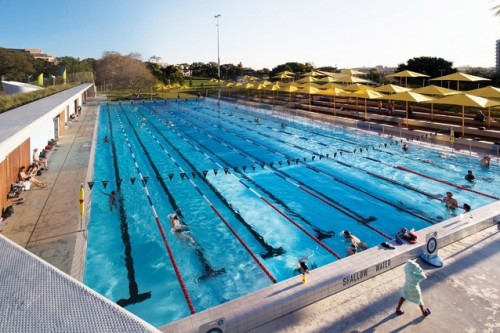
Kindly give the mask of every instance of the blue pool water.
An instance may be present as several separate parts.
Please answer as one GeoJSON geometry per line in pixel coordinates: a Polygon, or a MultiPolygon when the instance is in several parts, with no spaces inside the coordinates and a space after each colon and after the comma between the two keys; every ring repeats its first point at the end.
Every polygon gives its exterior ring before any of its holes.
{"type": "Polygon", "coordinates": [[[410,152],[402,152],[400,140],[339,127],[312,124],[251,108],[222,103],[220,107],[209,101],[194,100],[173,102],[109,103],[100,107],[89,225],[89,234],[84,283],[156,327],[247,294],[294,276],[299,258],[308,257],[310,266],[320,267],[345,257],[348,243],[339,233],[347,229],[373,247],[387,240],[402,227],[420,229],[449,218],[463,210],[449,211],[439,199],[450,190],[461,205],[468,202],[474,209],[495,201],[500,195],[498,164],[482,169],[477,159],[447,151],[446,156],[441,156],[439,151],[410,143],[410,152]],[[171,230],[168,215],[177,211],[195,244],[171,230]],[[479,181],[472,185],[463,178],[469,168],[479,181]],[[115,206],[110,209],[108,194],[119,189],[115,206]]]}

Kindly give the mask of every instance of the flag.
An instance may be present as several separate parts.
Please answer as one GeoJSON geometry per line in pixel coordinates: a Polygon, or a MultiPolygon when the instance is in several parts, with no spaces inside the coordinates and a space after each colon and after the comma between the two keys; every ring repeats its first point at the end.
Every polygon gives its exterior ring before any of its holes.
{"type": "Polygon", "coordinates": [[[38,85],[43,87],[43,73],[40,73],[38,77],[37,82],[38,85]]]}
{"type": "Polygon", "coordinates": [[[66,71],[66,67],[64,65],[61,69],[62,76],[63,80],[63,84],[66,84],[67,75],[66,71]]]}

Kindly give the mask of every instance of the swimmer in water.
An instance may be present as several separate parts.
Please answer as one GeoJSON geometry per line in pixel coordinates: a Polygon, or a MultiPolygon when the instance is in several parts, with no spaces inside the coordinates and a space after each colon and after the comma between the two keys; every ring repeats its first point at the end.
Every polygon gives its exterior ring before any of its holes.
{"type": "Polygon", "coordinates": [[[442,200],[445,204],[447,208],[449,208],[454,209],[458,207],[458,203],[456,199],[453,198],[453,194],[450,192],[446,192],[446,197],[442,200]]]}
{"type": "Polygon", "coordinates": [[[307,258],[301,258],[298,263],[298,267],[301,274],[309,273],[309,268],[306,262],[309,259],[307,258]]]}
{"type": "Polygon", "coordinates": [[[168,217],[171,223],[171,227],[175,234],[181,238],[188,240],[190,244],[194,244],[195,242],[193,238],[189,235],[189,232],[187,226],[182,224],[179,219],[177,215],[178,214],[169,214],[168,217]]]}
{"type": "Polygon", "coordinates": [[[473,170],[468,170],[466,176],[465,174],[465,179],[468,181],[472,183],[475,183],[476,179],[472,171],[473,170]]]}

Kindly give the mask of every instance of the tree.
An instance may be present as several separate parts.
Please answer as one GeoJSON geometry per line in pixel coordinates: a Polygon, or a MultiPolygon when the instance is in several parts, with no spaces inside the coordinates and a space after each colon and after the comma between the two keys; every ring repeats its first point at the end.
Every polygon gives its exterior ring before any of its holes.
{"type": "Polygon", "coordinates": [[[303,64],[295,62],[289,62],[284,64],[276,66],[276,67],[272,69],[269,75],[271,78],[277,74],[283,71],[290,71],[294,73],[295,73],[296,77],[300,77],[300,74],[308,72],[315,68],[310,64],[303,64]]]}
{"type": "Polygon", "coordinates": [[[457,72],[456,68],[453,68],[453,62],[446,60],[442,58],[432,57],[427,57],[416,57],[408,60],[406,64],[398,64],[397,72],[401,71],[408,70],[428,75],[433,78],[457,72]]]}
{"type": "Polygon", "coordinates": [[[134,95],[139,95],[142,89],[150,87],[156,81],[154,77],[150,72],[145,64],[141,61],[129,56],[123,56],[116,52],[109,52],[105,51],[102,59],[97,60],[95,64],[96,76],[96,82],[99,84],[113,84],[113,87],[119,89],[131,89],[134,95]]]}
{"type": "Polygon", "coordinates": [[[32,60],[30,57],[19,51],[12,51],[4,48],[0,48],[0,77],[4,80],[15,80],[22,81],[26,79],[31,75],[36,75],[32,60]]]}
{"type": "Polygon", "coordinates": [[[164,76],[165,78],[167,83],[171,84],[175,83],[179,83],[181,85],[185,84],[184,83],[184,76],[183,72],[178,66],[170,65],[163,69],[164,76]]]}

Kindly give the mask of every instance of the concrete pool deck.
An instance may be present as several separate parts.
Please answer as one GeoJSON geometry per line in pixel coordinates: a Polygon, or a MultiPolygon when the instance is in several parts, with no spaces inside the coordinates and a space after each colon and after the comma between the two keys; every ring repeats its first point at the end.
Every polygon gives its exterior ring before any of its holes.
{"type": "MultiPolygon", "coordinates": [[[[313,271],[306,285],[301,285],[297,279],[288,280],[261,291],[197,314],[160,328],[163,332],[200,332],[200,328],[218,318],[225,318],[223,332],[388,332],[477,331],[492,332],[500,330],[500,321],[497,314],[500,309],[500,257],[497,253],[500,243],[500,232],[497,221],[475,227],[480,222],[479,216],[488,216],[488,210],[499,212],[498,201],[494,207],[481,209],[474,213],[475,222],[469,222],[470,236],[456,232],[457,240],[449,239],[450,244],[440,249],[440,255],[446,263],[442,269],[431,269],[423,265],[429,278],[422,283],[424,300],[433,312],[429,318],[422,319],[417,306],[409,303],[404,304],[405,315],[398,317],[393,314],[398,298],[398,291],[403,281],[402,263],[408,258],[417,256],[420,248],[407,246],[397,249],[398,255],[375,249],[365,254],[375,256],[372,262],[379,263],[384,256],[395,256],[391,265],[384,272],[325,298],[315,288],[331,288],[331,286],[317,283],[323,274],[328,275],[327,269],[313,271]],[[271,302],[261,309],[255,307],[262,296],[281,296],[286,294],[292,304],[288,309],[281,304],[271,302]],[[268,313],[268,317],[261,318],[253,317],[261,310],[268,313]],[[310,290],[307,296],[301,288],[310,290]]],[[[81,280],[84,251],[85,229],[78,214],[78,195],[80,184],[88,181],[88,168],[94,136],[97,106],[90,101],[84,106],[81,121],[73,123],[58,143],[59,147],[49,154],[50,170],[40,178],[50,184],[46,189],[34,188],[24,194],[25,202],[21,205],[14,205],[15,212],[0,229],[0,233],[67,274],[81,280]]],[[[370,265],[361,254],[344,261],[347,270],[359,269],[360,265],[370,265]]],[[[453,227],[450,221],[449,228],[453,228],[463,222],[459,220],[453,227]]],[[[12,321],[9,317],[3,316],[1,321],[12,321]]],[[[37,289],[31,292],[37,297],[37,289]]],[[[421,239],[425,239],[424,234],[419,234],[421,239]]]]}

